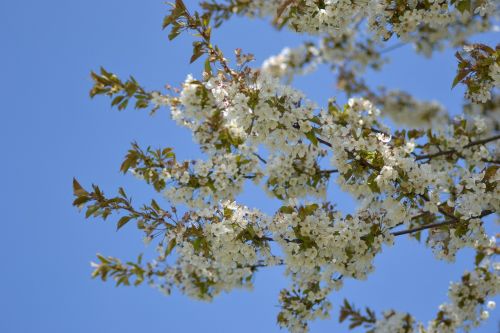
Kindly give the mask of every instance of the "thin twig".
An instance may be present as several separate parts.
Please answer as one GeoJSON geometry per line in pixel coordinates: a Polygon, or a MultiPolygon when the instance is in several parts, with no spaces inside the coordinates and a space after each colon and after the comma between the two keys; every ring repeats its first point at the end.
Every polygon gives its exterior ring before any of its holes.
{"type": "Polygon", "coordinates": [[[257,157],[262,163],[267,164],[267,161],[258,154],[257,153],[253,153],[253,155],[257,157]]]}
{"type": "Polygon", "coordinates": [[[384,49],[378,52],[380,53],[378,54],[382,54],[387,53],[394,50],[406,45],[407,45],[407,43],[401,42],[396,44],[395,44],[384,49]]]}

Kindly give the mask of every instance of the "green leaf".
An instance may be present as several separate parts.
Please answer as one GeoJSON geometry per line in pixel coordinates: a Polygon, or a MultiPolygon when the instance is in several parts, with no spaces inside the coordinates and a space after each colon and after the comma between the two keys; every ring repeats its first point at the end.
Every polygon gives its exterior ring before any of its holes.
{"type": "Polygon", "coordinates": [[[127,100],[129,99],[125,100],[120,104],[118,106],[118,110],[121,111],[127,108],[129,100],[127,100]]]}
{"type": "Polygon", "coordinates": [[[121,171],[125,174],[131,167],[135,167],[137,165],[137,161],[139,157],[137,152],[134,150],[129,150],[128,154],[126,156],[124,161],[121,165],[120,167],[120,171],[121,171]]]}
{"type": "Polygon", "coordinates": [[[495,165],[491,165],[493,166],[489,166],[485,171],[485,174],[483,178],[483,180],[487,180],[488,181],[497,174],[497,170],[499,169],[499,166],[495,165]]]}
{"type": "Polygon", "coordinates": [[[182,26],[176,23],[175,23],[171,31],[168,36],[168,39],[171,41],[177,37],[180,33],[181,32],[181,28],[182,26]]]}
{"type": "Polygon", "coordinates": [[[314,117],[310,119],[309,120],[314,123],[318,125],[322,125],[320,118],[317,116],[314,117]]]}
{"type": "Polygon", "coordinates": [[[310,205],[304,206],[304,212],[306,215],[310,215],[314,213],[319,207],[319,205],[315,203],[310,205]]]}
{"type": "Polygon", "coordinates": [[[210,57],[207,57],[204,64],[204,68],[205,72],[211,75],[212,74],[212,70],[211,66],[210,57]]]}
{"type": "Polygon", "coordinates": [[[83,188],[76,179],[77,178],[73,178],[73,191],[74,195],[79,197],[82,196],[88,195],[88,192],[85,190],[83,188]]]}
{"type": "Polygon", "coordinates": [[[378,175],[376,173],[372,173],[368,178],[368,179],[367,183],[369,187],[372,191],[372,192],[376,193],[380,193],[380,189],[375,179],[378,175]]]}
{"type": "Polygon", "coordinates": [[[233,215],[233,210],[229,208],[225,207],[223,213],[224,218],[227,219],[231,218],[233,215]]]}
{"type": "Polygon", "coordinates": [[[341,308],[340,312],[339,321],[341,323],[347,319],[352,311],[351,305],[348,303],[347,299],[344,299],[344,303],[341,308]]]}
{"type": "Polygon", "coordinates": [[[94,214],[99,210],[100,206],[96,205],[92,206],[90,206],[87,210],[85,216],[87,218],[91,217],[90,216],[94,214]]]}
{"type": "Polygon", "coordinates": [[[452,89],[466,77],[469,73],[469,71],[465,70],[460,70],[455,77],[452,84],[452,89]]]}
{"type": "Polygon", "coordinates": [[[77,198],[73,201],[73,206],[80,206],[91,200],[92,199],[86,196],[81,196],[77,198]]]}
{"type": "Polygon", "coordinates": [[[179,17],[179,15],[174,11],[169,15],[165,16],[165,17],[162,24],[162,28],[165,29],[171,24],[176,21],[179,17]]]}
{"type": "Polygon", "coordinates": [[[305,132],[306,137],[310,140],[313,145],[316,146],[318,145],[318,140],[315,134],[314,129],[312,129],[312,130],[306,133],[305,132]]]}
{"type": "Polygon", "coordinates": [[[132,216],[124,216],[121,218],[120,219],[117,224],[117,230],[118,230],[124,226],[126,224],[132,219],[132,216]]]}
{"type": "Polygon", "coordinates": [[[475,257],[475,265],[478,266],[485,257],[486,256],[485,252],[477,252],[476,256],[475,257]]]}
{"type": "Polygon", "coordinates": [[[98,254],[96,255],[101,262],[105,264],[110,264],[110,261],[102,255],[100,254],[98,254]]]}
{"type": "Polygon", "coordinates": [[[153,199],[151,201],[151,205],[156,211],[160,211],[161,209],[157,202],[153,199]]]}
{"type": "Polygon", "coordinates": [[[201,42],[197,41],[198,42],[193,42],[193,54],[191,58],[190,59],[190,63],[192,63],[195,61],[205,53],[203,49],[203,45],[201,42]]]}
{"type": "Polygon", "coordinates": [[[127,196],[123,188],[121,186],[118,191],[121,196],[125,198],[127,198],[127,196]]]}
{"type": "Polygon", "coordinates": [[[279,212],[286,214],[291,214],[295,211],[293,207],[289,206],[282,206],[279,210],[279,212]]]}
{"type": "Polygon", "coordinates": [[[123,101],[123,99],[126,97],[123,95],[119,96],[118,96],[113,99],[111,105],[114,106],[118,104],[123,101]]]}
{"type": "Polygon", "coordinates": [[[174,238],[170,240],[165,251],[165,256],[167,256],[172,252],[176,245],[176,239],[174,238]]]}
{"type": "Polygon", "coordinates": [[[471,0],[452,0],[451,3],[454,4],[457,9],[462,13],[466,12],[464,11],[472,12],[471,7],[471,0]]]}

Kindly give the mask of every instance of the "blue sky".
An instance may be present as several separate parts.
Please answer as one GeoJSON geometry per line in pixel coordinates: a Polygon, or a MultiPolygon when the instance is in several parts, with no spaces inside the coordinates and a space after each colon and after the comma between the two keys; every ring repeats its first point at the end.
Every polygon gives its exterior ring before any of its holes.
{"type": "MultiPolygon", "coordinates": [[[[120,186],[125,186],[138,202],[146,201],[156,194],[136,179],[119,174],[119,166],[132,140],[142,145],[174,147],[181,158],[196,158],[199,153],[188,132],[175,126],[165,109],[152,118],[145,112],[129,111],[120,113],[111,110],[107,98],[89,99],[88,91],[91,86],[89,72],[102,66],[124,77],[131,74],[148,88],[157,89],[167,83],[178,85],[188,73],[199,74],[199,65],[188,66],[191,39],[182,37],[169,43],[160,25],[167,8],[161,1],[101,0],[0,1],[1,73],[0,81],[2,164],[0,258],[2,265],[0,277],[0,333],[41,332],[200,332],[276,332],[277,296],[280,289],[289,283],[279,269],[263,271],[256,277],[254,292],[239,291],[223,295],[211,303],[196,302],[176,293],[168,298],[147,286],[136,288],[115,288],[113,284],[90,279],[90,263],[97,252],[132,260],[139,252],[153,250],[144,247],[140,233],[130,226],[117,233],[113,221],[87,220],[72,206],[71,180],[75,176],[86,186],[94,182],[110,195],[120,186]]],[[[439,304],[447,300],[446,292],[450,280],[457,280],[471,264],[471,252],[464,251],[455,265],[435,261],[429,250],[406,239],[398,239],[395,247],[386,250],[376,261],[377,270],[364,282],[348,281],[341,292],[331,296],[334,306],[331,320],[312,323],[312,332],[346,332],[337,324],[338,306],[345,296],[359,307],[369,305],[378,311],[391,308],[410,312],[423,321],[431,320],[439,304]]],[[[431,60],[417,56],[407,47],[392,52],[393,62],[378,73],[369,73],[369,82],[407,90],[421,98],[438,100],[451,109],[458,109],[462,100],[463,89],[449,90],[456,69],[452,52],[441,53],[431,60]]],[[[285,46],[298,45],[300,39],[291,33],[277,32],[264,22],[238,19],[215,31],[213,38],[227,53],[239,46],[255,54],[259,63],[285,46]]],[[[325,70],[296,84],[321,104],[335,94],[332,80],[325,70]]],[[[248,204],[270,209],[269,199],[251,188],[240,200],[248,204]]],[[[500,318],[498,309],[478,332],[494,332],[500,318]]],[[[340,207],[352,208],[351,201],[343,194],[334,196],[340,207]]],[[[498,34],[483,36],[483,40],[498,41],[498,34]]]]}

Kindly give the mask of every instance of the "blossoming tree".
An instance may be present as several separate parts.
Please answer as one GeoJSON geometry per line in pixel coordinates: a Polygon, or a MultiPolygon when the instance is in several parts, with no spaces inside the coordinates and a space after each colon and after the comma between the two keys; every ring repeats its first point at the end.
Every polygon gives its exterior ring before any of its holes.
{"type": "Polygon", "coordinates": [[[163,25],[172,40],[182,33],[192,33],[194,40],[191,61],[204,60],[204,71],[196,78],[189,75],[180,88],[148,92],[133,78],[124,81],[104,69],[92,74],[94,84],[90,96],[108,95],[120,111],[131,104],[138,109],[169,108],[173,120],[192,131],[194,140],[204,153],[205,159],[181,161],[176,158],[174,147],[153,150],[133,144],[121,166],[121,171],[131,173],[165,195],[169,209],[155,202],[136,208],[122,187],[117,196],[108,197],[95,185],[88,191],[74,180],[75,206],[86,210],[86,216],[103,217],[118,214],[117,229],[133,221],[149,241],[156,242],[157,258],[149,262],[123,262],[116,258],[99,256],[92,275],[126,285],[147,282],[168,294],[173,287],[196,299],[209,300],[223,291],[252,286],[252,277],[265,267],[284,266],[291,285],[280,293],[277,323],[293,332],[307,332],[309,321],[330,315],[329,294],[341,288],[345,279],[365,279],[374,268],[373,261],[383,246],[389,248],[401,236],[411,237],[431,248],[438,260],[453,261],[458,250],[468,247],[477,251],[473,268],[450,286],[449,301],[440,306],[434,319],[424,325],[410,314],[390,310],[378,315],[372,310],[359,311],[346,300],[340,309],[340,321],[350,321],[349,328],[363,327],[369,332],[453,332],[477,327],[495,306],[492,298],[500,292],[500,264],[493,261],[500,250],[493,235],[487,235],[485,225],[499,209],[500,99],[494,92],[500,85],[500,46],[467,43],[468,36],[493,29],[500,4],[493,0],[216,0],[201,2],[199,12],[188,9],[182,0],[177,0],[170,8],[163,25]],[[371,88],[363,82],[364,70],[383,68],[389,39],[393,45],[412,44],[417,52],[429,57],[437,50],[457,47],[457,75],[452,85],[465,84],[467,101],[460,117],[451,117],[441,104],[419,101],[406,92],[371,88]],[[287,48],[258,66],[251,66],[253,57],[235,49],[233,62],[212,41],[213,30],[235,15],[269,18],[276,27],[306,34],[315,40],[294,49],[287,48]],[[294,77],[312,72],[320,63],[330,66],[339,88],[349,99],[343,106],[332,97],[326,106],[319,106],[291,86],[294,77]],[[234,201],[247,182],[253,182],[282,204],[272,216],[234,201]],[[354,214],[341,213],[326,192],[331,181],[357,199],[358,205],[354,214]],[[390,118],[398,130],[383,124],[383,118],[390,118]]]}

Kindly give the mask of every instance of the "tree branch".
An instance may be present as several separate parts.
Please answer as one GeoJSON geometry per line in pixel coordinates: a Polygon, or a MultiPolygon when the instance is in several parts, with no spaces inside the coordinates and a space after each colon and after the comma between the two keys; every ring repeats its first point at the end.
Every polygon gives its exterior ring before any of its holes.
{"type": "MultiPolygon", "coordinates": [[[[430,159],[441,156],[446,155],[448,155],[459,152],[455,149],[451,149],[449,150],[441,151],[436,153],[421,155],[416,156],[416,160],[430,159]]],[[[470,143],[462,147],[462,149],[470,148],[470,147],[478,145],[484,144],[500,139],[500,135],[496,135],[496,136],[491,137],[480,140],[470,142],[470,143]]]]}
{"type": "MultiPolygon", "coordinates": [[[[439,227],[447,225],[452,225],[460,222],[460,219],[456,218],[455,218],[443,222],[430,224],[415,228],[396,232],[392,232],[391,234],[395,236],[401,236],[399,235],[409,234],[413,233],[432,228],[439,227]]],[[[492,214],[495,212],[487,210],[482,212],[479,216],[469,218],[469,219],[465,220],[468,221],[475,218],[481,218],[492,214]]]]}
{"type": "MultiPolygon", "coordinates": [[[[452,149],[438,152],[430,154],[418,155],[414,156],[416,161],[427,159],[430,159],[441,156],[448,155],[455,153],[458,153],[457,149],[452,149]]],[[[485,144],[490,142],[495,141],[500,139],[500,134],[491,137],[475,141],[470,142],[469,144],[463,146],[462,149],[469,148],[478,145],[485,144]]],[[[317,136],[317,141],[331,148],[333,146],[329,142],[317,136]]],[[[373,129],[370,129],[376,133],[382,133],[386,135],[386,133],[373,129]]],[[[492,161],[495,163],[498,161],[492,161]]]]}
{"type": "MultiPolygon", "coordinates": [[[[454,218],[447,220],[443,222],[429,224],[415,228],[400,231],[392,232],[390,233],[395,237],[407,234],[409,234],[432,228],[461,223],[459,222],[463,221],[456,217],[452,217],[454,218]]],[[[464,221],[468,221],[472,219],[485,217],[494,213],[495,211],[485,210],[478,216],[471,217],[464,221]]],[[[285,239],[285,242],[290,243],[301,243],[300,239],[285,239]]],[[[260,238],[261,240],[273,242],[275,241],[275,238],[265,236],[260,238]]],[[[420,214],[410,218],[413,219],[423,216],[425,214],[420,214]]]]}

